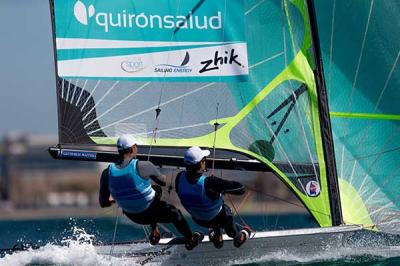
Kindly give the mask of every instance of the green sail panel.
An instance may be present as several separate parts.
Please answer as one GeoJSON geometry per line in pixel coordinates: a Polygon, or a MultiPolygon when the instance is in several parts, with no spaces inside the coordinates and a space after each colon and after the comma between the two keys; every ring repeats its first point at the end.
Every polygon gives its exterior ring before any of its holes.
{"type": "Polygon", "coordinates": [[[167,1],[149,0],[144,2],[93,0],[77,1],[53,0],[53,14],[58,73],[57,91],[59,100],[59,128],[61,145],[76,146],[89,145],[93,148],[115,143],[120,134],[133,134],[142,144],[157,147],[187,147],[193,145],[232,151],[246,155],[268,165],[285,184],[297,195],[321,226],[331,226],[327,181],[321,135],[310,30],[306,3],[302,0],[273,0],[265,1],[245,0],[229,1],[225,0],[207,1],[190,0],[182,1],[167,1]],[[155,109],[161,109],[157,118],[155,109]]]}
{"type": "Polygon", "coordinates": [[[400,47],[400,37],[397,33],[400,26],[398,15],[400,8],[400,2],[395,0],[381,1],[366,0],[368,1],[336,1],[330,2],[320,1],[316,3],[321,35],[321,40],[329,99],[339,182],[344,222],[348,224],[361,224],[371,229],[396,234],[400,234],[400,131],[400,113],[398,105],[400,98],[400,69],[399,65],[400,47]]]}

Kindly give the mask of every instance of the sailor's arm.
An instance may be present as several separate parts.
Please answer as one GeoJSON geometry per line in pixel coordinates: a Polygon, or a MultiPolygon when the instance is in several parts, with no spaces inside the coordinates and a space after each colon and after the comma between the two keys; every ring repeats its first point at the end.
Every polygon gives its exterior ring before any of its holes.
{"type": "Polygon", "coordinates": [[[155,183],[161,186],[165,186],[166,184],[166,176],[161,174],[154,164],[148,161],[138,161],[137,168],[138,174],[143,178],[148,179],[146,178],[151,178],[155,183]]]}
{"type": "Polygon", "coordinates": [[[226,193],[236,195],[241,195],[245,193],[245,188],[241,183],[234,181],[227,180],[211,175],[212,176],[208,176],[205,180],[205,188],[212,193],[212,192],[217,193],[226,193]]]}
{"type": "Polygon", "coordinates": [[[175,181],[175,189],[176,193],[178,193],[179,185],[179,180],[181,176],[181,174],[185,171],[183,171],[179,172],[176,176],[175,181]]]}
{"type": "Polygon", "coordinates": [[[115,201],[114,200],[110,200],[110,193],[108,185],[109,181],[108,168],[104,169],[106,170],[103,170],[100,180],[99,199],[99,203],[102,208],[108,207],[112,205],[115,201]]]}

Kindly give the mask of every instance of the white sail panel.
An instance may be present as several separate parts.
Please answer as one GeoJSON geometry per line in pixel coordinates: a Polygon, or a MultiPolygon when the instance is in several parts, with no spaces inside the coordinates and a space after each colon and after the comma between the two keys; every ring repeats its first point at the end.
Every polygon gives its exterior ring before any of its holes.
{"type": "Polygon", "coordinates": [[[216,46],[200,48],[182,49],[184,50],[132,54],[120,56],[112,56],[91,58],[64,60],[58,62],[58,72],[60,76],[66,78],[99,78],[122,79],[134,79],[141,78],[145,79],[176,78],[186,78],[189,82],[192,78],[201,77],[221,77],[219,80],[223,80],[222,77],[243,76],[248,76],[247,51],[246,43],[240,43],[238,44],[229,44],[221,46],[216,46]]]}

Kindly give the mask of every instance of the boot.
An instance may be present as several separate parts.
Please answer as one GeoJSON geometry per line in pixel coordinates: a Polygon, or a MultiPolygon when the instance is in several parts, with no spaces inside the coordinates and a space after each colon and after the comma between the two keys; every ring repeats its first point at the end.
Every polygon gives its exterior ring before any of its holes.
{"type": "Polygon", "coordinates": [[[235,247],[239,248],[240,246],[244,244],[244,243],[250,236],[251,231],[249,227],[246,226],[245,225],[239,233],[239,237],[237,237],[234,239],[234,243],[233,243],[235,247]]]}
{"type": "Polygon", "coordinates": [[[157,226],[153,228],[151,234],[150,232],[149,240],[151,245],[155,245],[159,243],[161,236],[160,232],[157,226]]]}
{"type": "Polygon", "coordinates": [[[220,230],[219,231],[218,229],[219,233],[215,230],[210,228],[209,231],[209,237],[210,241],[214,244],[215,248],[219,249],[222,248],[223,244],[223,237],[220,230]]]}
{"type": "Polygon", "coordinates": [[[204,236],[201,232],[194,232],[191,239],[190,239],[185,243],[185,247],[187,250],[191,250],[197,246],[203,240],[204,236]]]}

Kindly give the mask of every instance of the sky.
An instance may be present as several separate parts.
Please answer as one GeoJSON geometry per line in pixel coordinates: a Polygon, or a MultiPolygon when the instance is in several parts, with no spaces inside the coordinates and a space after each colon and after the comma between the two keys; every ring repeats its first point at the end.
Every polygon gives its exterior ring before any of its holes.
{"type": "Polygon", "coordinates": [[[0,139],[10,132],[21,132],[51,134],[57,134],[57,120],[56,97],[54,64],[50,14],[48,0],[0,0],[0,139]]]}

